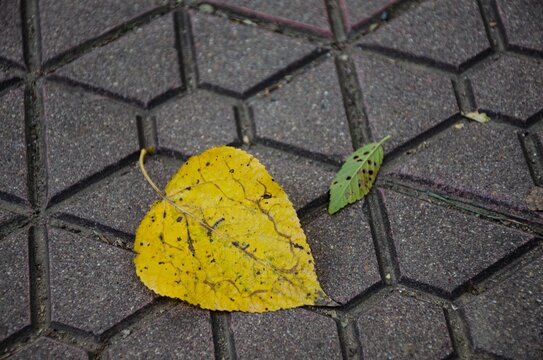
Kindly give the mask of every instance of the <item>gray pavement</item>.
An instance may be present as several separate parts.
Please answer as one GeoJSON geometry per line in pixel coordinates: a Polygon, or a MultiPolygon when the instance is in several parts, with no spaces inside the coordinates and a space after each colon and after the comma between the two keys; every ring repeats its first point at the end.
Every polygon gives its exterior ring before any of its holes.
{"type": "Polygon", "coordinates": [[[0,358],[51,359],[208,359],[543,359],[543,213],[531,209],[526,197],[543,185],[543,2],[536,0],[323,0],[287,1],[243,0],[183,1],[151,0],[0,0],[0,257],[0,358]],[[317,273],[325,291],[342,305],[337,308],[311,307],[260,314],[210,312],[152,294],[135,276],[132,243],[138,223],[156,197],[136,167],[140,146],[155,146],[159,151],[146,162],[151,176],[162,186],[187,157],[220,143],[238,146],[257,156],[288,193],[297,210],[315,257],[317,273]],[[365,200],[333,216],[326,214],[328,185],[343,160],[353,149],[392,134],[377,184],[365,200]],[[474,110],[490,115],[491,122],[483,125],[461,116],[474,110]]]}

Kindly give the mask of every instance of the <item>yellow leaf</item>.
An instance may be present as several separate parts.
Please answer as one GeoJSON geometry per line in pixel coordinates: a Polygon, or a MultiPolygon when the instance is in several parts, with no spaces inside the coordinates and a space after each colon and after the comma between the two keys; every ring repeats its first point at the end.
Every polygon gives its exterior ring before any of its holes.
{"type": "Polygon", "coordinates": [[[474,111],[475,112],[470,112],[466,113],[462,112],[461,114],[465,117],[472,120],[476,121],[480,123],[488,123],[491,119],[486,113],[482,112],[474,111]]]}
{"type": "Polygon", "coordinates": [[[256,158],[241,150],[225,146],[213,148],[191,158],[180,168],[167,185],[162,199],[154,204],[141,222],[136,234],[135,247],[137,254],[135,261],[137,274],[145,285],[160,295],[181,299],[203,308],[215,310],[261,312],[307,305],[333,303],[321,289],[314,268],[314,260],[294,208],[283,189],[274,180],[256,158]]]}

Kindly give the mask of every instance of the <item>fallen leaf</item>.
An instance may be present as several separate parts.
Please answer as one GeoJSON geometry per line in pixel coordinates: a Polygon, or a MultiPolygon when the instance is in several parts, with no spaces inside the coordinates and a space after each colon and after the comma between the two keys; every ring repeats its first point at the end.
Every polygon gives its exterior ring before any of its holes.
{"type": "Polygon", "coordinates": [[[144,150],[140,159],[143,174],[162,198],[153,205],[141,222],[137,230],[134,249],[137,253],[135,260],[137,274],[144,284],[158,294],[183,300],[206,309],[233,311],[261,312],[307,305],[317,305],[334,304],[321,288],[315,273],[313,258],[295,210],[283,189],[274,180],[256,158],[241,150],[225,146],[220,146],[206,151],[189,159],[171,179],[163,192],[149,179],[143,166],[144,150]]]}
{"type": "Polygon", "coordinates": [[[458,124],[457,122],[454,126],[455,129],[462,129],[464,126],[464,124],[460,122],[458,124]]]}
{"type": "Polygon", "coordinates": [[[333,180],[330,189],[330,200],[328,210],[330,214],[337,212],[348,204],[353,203],[363,198],[370,190],[376,178],[379,169],[382,164],[384,156],[384,152],[382,144],[391,137],[387,136],[377,143],[373,143],[367,144],[354,152],[349,156],[333,180]]]}
{"type": "Polygon", "coordinates": [[[476,121],[480,123],[488,123],[491,119],[486,113],[482,112],[474,111],[475,112],[470,112],[466,113],[462,112],[461,114],[465,117],[472,120],[476,121]]]}

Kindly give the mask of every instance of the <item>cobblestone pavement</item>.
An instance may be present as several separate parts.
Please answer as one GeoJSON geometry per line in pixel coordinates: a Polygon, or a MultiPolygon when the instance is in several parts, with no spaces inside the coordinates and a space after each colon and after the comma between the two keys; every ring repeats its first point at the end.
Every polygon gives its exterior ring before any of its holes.
{"type": "Polygon", "coordinates": [[[145,0],[0,0],[0,140],[2,145],[0,185],[0,358],[143,358],[338,359],[543,358],[543,214],[529,209],[527,197],[543,187],[543,2],[536,0],[299,0],[295,1],[237,0],[191,1],[145,0]],[[132,243],[137,224],[156,197],[135,166],[140,146],[158,146],[158,154],[148,159],[149,173],[163,185],[188,156],[220,143],[239,146],[256,155],[285,188],[298,212],[316,259],[318,275],[326,291],[343,306],[336,308],[303,308],[257,315],[205,311],[150,293],[135,276],[132,243]],[[365,200],[333,216],[326,215],[327,186],[343,160],[354,148],[392,134],[376,187],[365,200]],[[491,122],[482,125],[461,115],[477,110],[491,116],[491,122]]]}

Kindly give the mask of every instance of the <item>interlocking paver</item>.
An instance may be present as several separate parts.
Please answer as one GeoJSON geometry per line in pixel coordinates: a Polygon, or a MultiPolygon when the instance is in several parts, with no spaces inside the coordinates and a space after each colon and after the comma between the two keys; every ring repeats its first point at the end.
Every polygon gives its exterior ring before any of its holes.
{"type": "Polygon", "coordinates": [[[41,0],[40,5],[40,21],[42,36],[44,58],[47,59],[66,51],[92,38],[99,36],[129,20],[160,5],[166,4],[168,0],[136,0],[132,1],[112,0],[75,1],[69,0],[41,0]]]}
{"type": "Polygon", "coordinates": [[[129,333],[121,338],[114,340],[110,348],[104,356],[108,359],[158,358],[208,359],[214,359],[214,353],[209,312],[191,307],[187,305],[180,305],[159,317],[147,326],[129,333]]]}
{"type": "Polygon", "coordinates": [[[323,359],[338,359],[341,355],[336,328],[335,320],[301,309],[293,309],[261,314],[252,314],[232,313],[231,326],[233,332],[237,352],[240,359],[277,359],[281,358],[298,359],[318,358],[323,359]]]}
{"type": "MultiPolygon", "coordinates": [[[[522,211],[527,210],[524,198],[533,185],[522,151],[515,128],[509,125],[497,123],[492,121],[484,125],[472,121],[464,123],[463,128],[459,129],[452,127],[427,141],[422,144],[391,169],[387,169],[385,173],[392,174],[397,177],[410,179],[433,188],[444,189],[468,198],[474,198],[482,200],[490,207],[506,207],[511,210],[522,211]]],[[[539,216],[533,212],[532,216],[539,216]]]]}
{"type": "Polygon", "coordinates": [[[297,210],[326,192],[334,175],[334,171],[322,167],[311,160],[277,150],[261,146],[256,146],[247,150],[252,154],[265,166],[268,171],[286,191],[290,200],[297,210]]]}
{"type": "Polygon", "coordinates": [[[222,145],[231,143],[238,139],[232,101],[209,92],[200,90],[192,94],[187,95],[165,104],[156,110],[155,114],[157,122],[158,138],[160,146],[179,151],[184,154],[197,154],[212,146],[222,145]]]}
{"type": "Polygon", "coordinates": [[[386,152],[425,132],[458,112],[456,101],[451,82],[448,78],[437,74],[413,69],[408,69],[393,61],[363,54],[356,54],[355,59],[358,70],[358,75],[363,95],[365,108],[373,135],[376,140],[391,134],[391,139],[384,144],[386,152]]]}
{"type": "Polygon", "coordinates": [[[23,65],[22,23],[20,11],[21,7],[20,0],[5,0],[0,3],[0,7],[3,11],[0,11],[0,57],[2,57],[13,62],[23,65]]]}
{"type": "Polygon", "coordinates": [[[469,0],[448,1],[442,0],[433,0],[425,3],[414,9],[410,13],[395,19],[361,40],[361,44],[374,45],[397,50],[419,57],[431,59],[440,63],[447,64],[457,67],[489,48],[482,19],[476,2],[469,0]]]}
{"type": "Polygon", "coordinates": [[[61,343],[61,342],[44,337],[40,337],[35,341],[18,352],[9,359],[31,360],[52,359],[81,360],[88,359],[88,354],[84,350],[68,345],[61,343]]]}
{"type": "Polygon", "coordinates": [[[179,68],[177,52],[175,48],[175,36],[172,15],[165,15],[101,48],[96,49],[58,70],[57,74],[88,85],[114,93],[124,98],[137,100],[144,104],[161,94],[181,87],[182,83],[179,68]]]}
{"type": "Polygon", "coordinates": [[[27,198],[26,179],[27,170],[26,167],[26,155],[25,132],[24,97],[22,88],[18,88],[10,90],[0,98],[0,121],[2,125],[0,128],[0,140],[3,148],[1,161],[2,165],[2,171],[0,171],[0,192],[7,193],[23,199],[27,198]]]}
{"type": "Polygon", "coordinates": [[[137,135],[136,116],[134,111],[106,97],[80,91],[55,83],[49,82],[44,87],[44,115],[46,126],[48,168],[49,196],[53,196],[68,187],[99,171],[104,168],[117,162],[139,148],[137,135]]]}
{"type": "Polygon", "coordinates": [[[311,151],[328,155],[341,159],[352,150],[349,132],[334,63],[330,56],[324,63],[310,68],[304,73],[298,76],[289,83],[270,93],[257,96],[253,102],[254,115],[256,126],[257,135],[300,147],[311,151]]]}
{"type": "Polygon", "coordinates": [[[232,22],[226,18],[191,12],[192,30],[194,34],[194,44],[198,66],[200,81],[206,83],[218,86],[241,94],[285,67],[311,53],[316,48],[311,43],[266,31],[254,26],[250,26],[232,22]]]}
{"type": "Polygon", "coordinates": [[[509,44],[528,49],[534,49],[543,51],[543,3],[537,0],[519,0],[515,1],[497,0],[497,7],[506,32],[506,36],[509,44]]]}
{"type": "Polygon", "coordinates": [[[132,253],[95,240],[87,238],[65,231],[52,228],[48,232],[50,255],[51,306],[52,320],[67,325],[96,334],[100,334],[124,318],[132,314],[152,301],[153,297],[151,291],[145,288],[136,277],[132,259],[132,253]]]}
{"type": "Polygon", "coordinates": [[[543,98],[541,94],[543,90],[543,60],[534,58],[530,59],[518,57],[511,55],[506,55],[478,70],[470,77],[478,108],[484,110],[509,116],[525,122],[531,116],[543,110],[543,98]]]}
{"type": "Polygon", "coordinates": [[[540,257],[509,278],[503,283],[478,297],[466,306],[465,313],[469,324],[475,347],[507,358],[526,359],[540,359],[543,354],[543,344],[542,340],[543,328],[543,283],[541,275],[543,271],[543,258],[540,257]]]}
{"type": "Polygon", "coordinates": [[[210,1],[201,1],[201,3],[211,3],[245,13],[258,18],[307,30],[314,31],[329,35],[330,33],[326,8],[325,1],[321,0],[308,0],[301,2],[297,2],[281,0],[271,2],[266,0],[212,0],[210,1]]]}
{"type": "Polygon", "coordinates": [[[0,332],[0,341],[4,340],[12,334],[30,324],[30,307],[28,255],[28,234],[25,229],[16,233],[11,234],[0,240],[0,253],[3,259],[0,263],[0,295],[0,332]]]}
{"type": "Polygon", "coordinates": [[[355,27],[359,24],[365,22],[374,15],[382,13],[387,7],[396,3],[400,1],[397,0],[342,0],[345,5],[345,17],[347,18],[347,22],[351,27],[355,27]]]}
{"type": "Polygon", "coordinates": [[[388,191],[384,193],[386,207],[402,275],[412,280],[433,286],[450,293],[488,267],[509,254],[521,245],[532,239],[531,235],[468,215],[388,191]]]}
{"type": "Polygon", "coordinates": [[[395,292],[377,306],[369,310],[358,319],[358,325],[363,354],[365,358],[374,359],[442,359],[452,353],[452,345],[447,332],[447,327],[442,309],[435,305],[396,293],[395,292]]]}
{"type": "Polygon", "coordinates": [[[322,208],[319,216],[309,224],[304,227],[315,261],[318,278],[325,292],[338,302],[345,303],[371,286],[380,281],[380,276],[370,229],[366,218],[362,211],[362,202],[341,211],[338,215],[331,216],[322,208]]]}
{"type": "MultiPolygon", "coordinates": [[[[115,174],[99,182],[93,187],[75,195],[67,201],[59,205],[55,210],[64,213],[79,217],[101,225],[105,225],[128,234],[134,234],[139,223],[153,202],[159,198],[144,179],[136,163],[132,163],[115,174]]],[[[182,161],[158,158],[151,158],[146,161],[146,168],[152,178],[159,187],[163,188],[168,180],[182,163],[182,161]]]]}

